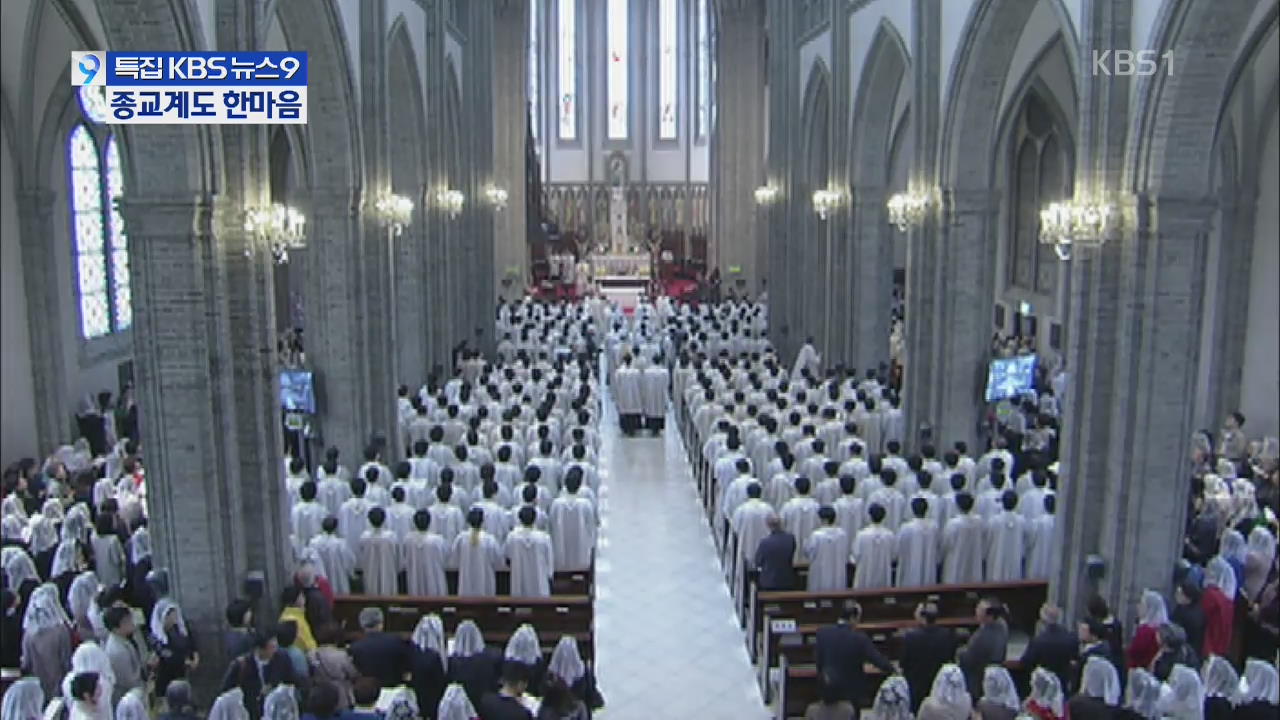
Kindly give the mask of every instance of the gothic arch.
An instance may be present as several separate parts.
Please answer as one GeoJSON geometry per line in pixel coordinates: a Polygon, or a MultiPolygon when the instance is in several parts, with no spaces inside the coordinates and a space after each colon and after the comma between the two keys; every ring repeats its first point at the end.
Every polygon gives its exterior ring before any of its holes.
{"type": "Polygon", "coordinates": [[[870,46],[856,92],[852,115],[849,163],[849,175],[856,188],[888,186],[890,153],[895,135],[894,114],[899,93],[905,78],[909,77],[910,61],[904,41],[897,29],[886,19],[882,19],[870,46]]]}

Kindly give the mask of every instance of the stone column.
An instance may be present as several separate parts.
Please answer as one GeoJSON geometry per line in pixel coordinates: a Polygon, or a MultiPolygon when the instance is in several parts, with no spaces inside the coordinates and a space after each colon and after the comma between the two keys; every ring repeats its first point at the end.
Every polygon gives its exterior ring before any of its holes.
{"type": "MultiPolygon", "coordinates": [[[[522,215],[523,205],[511,203],[500,213],[484,199],[484,190],[495,178],[495,13],[495,0],[471,0],[467,5],[469,12],[465,58],[466,80],[463,85],[462,112],[463,134],[467,149],[464,160],[469,178],[468,197],[473,199],[464,215],[466,231],[463,238],[470,251],[470,262],[463,291],[467,322],[463,327],[469,346],[491,356],[495,353],[494,324],[496,299],[495,232],[495,213],[507,216],[522,215]]],[[[523,159],[523,143],[518,154],[523,159]]]]}
{"type": "Polygon", "coordinates": [[[746,280],[745,290],[753,295],[759,293],[761,277],[768,274],[756,259],[767,246],[760,209],[754,203],[754,189],[766,182],[764,149],[765,137],[765,52],[764,4],[758,0],[733,0],[720,3],[715,44],[717,79],[715,92],[716,119],[711,142],[713,222],[710,254],[728,289],[736,276],[746,280]],[[730,272],[734,268],[741,268],[741,276],[730,272]]]}
{"type": "MultiPolygon", "coordinates": [[[[792,229],[803,226],[803,212],[809,211],[809,198],[797,197],[796,166],[801,156],[799,146],[799,120],[798,55],[794,47],[797,5],[789,0],[769,0],[767,10],[770,51],[767,57],[768,105],[767,180],[780,191],[779,201],[767,208],[766,231],[768,265],[761,277],[766,279],[769,296],[770,338],[780,358],[788,364],[804,339],[803,329],[792,327],[791,320],[800,297],[789,277],[789,268],[796,260],[788,256],[795,251],[790,243],[802,241],[792,229]]],[[[716,122],[721,122],[728,110],[721,104],[716,122]]],[[[719,65],[718,74],[722,80],[727,69],[719,65]]]]}
{"type": "Polygon", "coordinates": [[[890,306],[892,301],[893,229],[888,224],[885,206],[887,192],[884,186],[861,186],[853,189],[852,216],[843,243],[849,255],[846,271],[835,287],[837,302],[834,312],[837,320],[846,326],[844,360],[848,366],[863,372],[889,359],[890,306]]]}
{"type": "Polygon", "coordinates": [[[495,3],[493,25],[493,108],[494,128],[493,145],[494,183],[508,192],[508,207],[493,217],[494,257],[493,276],[496,289],[509,272],[513,272],[516,280],[504,294],[518,298],[528,274],[528,247],[526,223],[526,143],[529,119],[527,90],[528,64],[528,36],[530,0],[500,0],[495,3]]]}
{"type": "Polygon", "coordinates": [[[33,409],[38,449],[43,453],[50,452],[70,436],[72,405],[68,402],[61,331],[62,325],[59,273],[56,255],[48,239],[53,236],[53,212],[57,194],[46,188],[26,188],[19,191],[17,199],[20,228],[22,271],[27,281],[27,314],[30,333],[33,378],[36,403],[33,409]]]}

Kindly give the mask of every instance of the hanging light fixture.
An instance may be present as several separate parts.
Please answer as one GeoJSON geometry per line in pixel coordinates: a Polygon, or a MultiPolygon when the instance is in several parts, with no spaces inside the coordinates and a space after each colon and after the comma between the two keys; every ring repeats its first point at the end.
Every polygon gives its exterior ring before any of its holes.
{"type": "Polygon", "coordinates": [[[812,202],[813,208],[819,218],[825,221],[844,201],[846,196],[843,191],[829,188],[815,191],[812,196],[812,202]]]}
{"type": "Polygon", "coordinates": [[[400,236],[411,221],[414,204],[408,197],[392,193],[385,193],[376,199],[374,205],[374,212],[379,221],[383,224],[390,227],[395,236],[400,236]]]}
{"type": "Polygon", "coordinates": [[[1052,247],[1061,261],[1071,259],[1073,247],[1100,247],[1114,229],[1118,218],[1113,206],[1108,203],[1096,203],[1071,201],[1050,203],[1040,211],[1039,241],[1052,247]]]}
{"type": "Polygon", "coordinates": [[[769,185],[764,185],[757,187],[754,191],[754,199],[756,204],[762,206],[767,206],[772,204],[777,200],[780,195],[780,191],[776,187],[769,185]]]}
{"type": "Polygon", "coordinates": [[[921,191],[898,192],[890,197],[886,203],[889,223],[899,231],[904,233],[915,227],[921,225],[926,217],[931,201],[930,195],[921,191]]]}
{"type": "Polygon", "coordinates": [[[436,192],[436,201],[438,206],[448,214],[450,218],[456,218],[462,211],[465,201],[465,195],[460,191],[448,188],[444,188],[436,192]]]}
{"type": "Polygon", "coordinates": [[[246,249],[245,256],[252,256],[255,247],[268,251],[276,264],[282,264],[288,261],[288,251],[305,248],[305,216],[295,208],[277,203],[264,207],[251,208],[245,211],[244,230],[255,242],[246,249]]]}
{"type": "Polygon", "coordinates": [[[507,207],[508,201],[508,192],[504,189],[497,186],[491,185],[484,189],[485,200],[496,210],[501,211],[507,207]]]}

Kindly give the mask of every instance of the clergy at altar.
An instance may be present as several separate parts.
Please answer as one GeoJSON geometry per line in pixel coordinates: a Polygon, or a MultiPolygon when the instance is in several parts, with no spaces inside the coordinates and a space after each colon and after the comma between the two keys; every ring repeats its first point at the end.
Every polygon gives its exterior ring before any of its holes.
{"type": "Polygon", "coordinates": [[[450,566],[458,570],[458,596],[490,596],[496,594],[496,571],[505,566],[502,548],[491,534],[483,530],[484,514],[482,510],[471,508],[466,518],[469,529],[454,539],[450,555],[450,566]]]}
{"type": "Polygon", "coordinates": [[[510,594],[515,597],[550,597],[554,562],[551,536],[535,527],[536,513],[532,507],[522,507],[518,514],[520,524],[508,534],[503,547],[503,553],[510,566],[510,594]]]}
{"type": "Polygon", "coordinates": [[[895,554],[897,561],[897,587],[911,587],[936,584],[937,580],[939,531],[936,524],[929,516],[929,503],[924,497],[914,497],[910,504],[913,519],[905,523],[897,532],[895,554]]]}
{"type": "Polygon", "coordinates": [[[445,569],[448,558],[449,546],[440,534],[431,531],[432,515],[426,510],[419,510],[413,515],[414,529],[409,532],[401,543],[400,552],[401,565],[406,575],[406,589],[408,594],[418,596],[441,596],[449,594],[445,569]]]}
{"type": "Polygon", "coordinates": [[[847,588],[847,566],[850,556],[849,539],[844,530],[836,525],[837,514],[832,507],[824,505],[817,510],[821,525],[813,531],[804,544],[804,551],[809,563],[807,592],[819,592],[833,590],[841,590],[847,588]]]}
{"type": "MultiPolygon", "coordinates": [[[[562,493],[551,503],[549,518],[556,570],[583,570],[590,567],[596,539],[596,531],[598,523],[595,505],[589,498],[579,494],[582,489],[582,474],[580,468],[573,468],[566,476],[562,493]]],[[[523,524],[525,511],[529,510],[530,524],[536,520],[536,512],[530,508],[521,508],[520,513],[523,524]]]]}

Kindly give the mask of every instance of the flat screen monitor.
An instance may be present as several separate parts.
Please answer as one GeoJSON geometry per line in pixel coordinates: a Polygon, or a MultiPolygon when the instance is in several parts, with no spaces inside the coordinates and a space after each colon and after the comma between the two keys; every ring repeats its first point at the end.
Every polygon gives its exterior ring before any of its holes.
{"type": "Polygon", "coordinates": [[[1034,353],[1015,357],[993,359],[990,364],[985,395],[986,401],[993,402],[1019,395],[1033,389],[1037,359],[1034,353]]]}
{"type": "Polygon", "coordinates": [[[314,414],[316,410],[314,379],[312,372],[300,370],[283,370],[280,375],[281,393],[281,403],[284,410],[292,412],[299,412],[314,414]]]}

